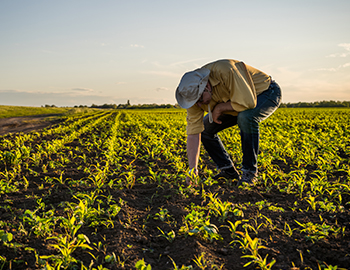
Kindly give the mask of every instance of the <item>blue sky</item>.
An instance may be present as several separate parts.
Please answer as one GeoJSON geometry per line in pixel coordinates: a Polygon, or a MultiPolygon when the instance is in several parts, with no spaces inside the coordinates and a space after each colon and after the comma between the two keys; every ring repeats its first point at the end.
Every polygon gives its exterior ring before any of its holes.
{"type": "Polygon", "coordinates": [[[121,103],[142,104],[146,103],[175,104],[174,92],[182,75],[186,72],[218,59],[229,58],[240,60],[269,74],[279,83],[283,91],[283,102],[334,100],[350,100],[350,0],[264,0],[222,0],[213,1],[201,0],[153,1],[71,0],[50,1],[46,0],[0,0],[0,105],[40,106],[47,104],[62,106],[121,103]]]}

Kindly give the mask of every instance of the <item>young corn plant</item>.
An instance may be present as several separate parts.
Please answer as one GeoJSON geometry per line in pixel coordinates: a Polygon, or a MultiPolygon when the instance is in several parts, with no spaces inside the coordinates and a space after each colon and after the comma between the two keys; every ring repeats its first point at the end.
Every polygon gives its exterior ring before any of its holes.
{"type": "Polygon", "coordinates": [[[157,220],[159,219],[160,220],[163,222],[169,221],[171,219],[171,215],[170,215],[168,210],[165,208],[160,208],[158,213],[156,213],[154,219],[157,220]]]}
{"type": "MultiPolygon", "coordinates": [[[[228,220],[229,226],[227,225],[222,225],[222,227],[224,227],[228,228],[231,234],[231,238],[234,239],[239,236],[239,231],[237,231],[238,226],[244,222],[248,222],[248,220],[238,220],[234,222],[236,223],[232,223],[232,222],[228,220]]],[[[231,241],[230,245],[232,243],[231,241]]]]}
{"type": "Polygon", "coordinates": [[[140,259],[142,260],[137,261],[135,265],[135,269],[140,270],[150,270],[152,269],[151,265],[146,263],[144,260],[145,259],[140,259]]]}
{"type": "Polygon", "coordinates": [[[215,240],[222,240],[222,236],[219,233],[219,231],[216,225],[210,223],[210,219],[203,216],[205,212],[197,212],[199,211],[192,210],[185,218],[185,224],[181,229],[180,227],[180,232],[190,236],[195,235],[206,240],[210,240],[208,241],[213,242],[215,240]]]}
{"type": "Polygon", "coordinates": [[[321,224],[315,224],[311,222],[304,223],[298,222],[296,219],[295,222],[303,229],[298,230],[302,233],[306,233],[305,238],[307,241],[311,241],[313,243],[317,242],[320,240],[328,237],[330,233],[338,233],[337,229],[334,229],[333,226],[325,224],[325,221],[321,224]]]}
{"type": "Polygon", "coordinates": [[[178,267],[173,259],[169,256],[168,256],[172,262],[174,268],[172,269],[175,270],[191,270],[193,269],[192,265],[186,266],[182,265],[181,267],[178,267]]]}
{"type": "Polygon", "coordinates": [[[241,246],[244,250],[250,252],[250,254],[241,256],[241,258],[245,258],[252,259],[243,266],[246,267],[252,264],[256,264],[257,265],[263,270],[270,270],[275,263],[275,259],[272,259],[272,261],[268,262],[267,261],[268,254],[263,259],[259,252],[260,249],[266,249],[266,247],[261,245],[261,240],[258,238],[251,239],[246,229],[245,233],[240,232],[236,232],[240,235],[241,235],[240,240],[236,240],[241,246]]]}
{"type": "Polygon", "coordinates": [[[12,241],[13,239],[13,234],[11,233],[7,233],[3,230],[0,230],[0,239],[3,243],[7,243],[12,241]]]}
{"type": "Polygon", "coordinates": [[[285,221],[283,233],[289,237],[291,237],[293,235],[293,231],[297,229],[291,229],[290,225],[286,222],[285,221]]]}
{"type": "Polygon", "coordinates": [[[129,257],[125,258],[124,254],[121,254],[121,256],[116,256],[114,252],[113,251],[112,255],[106,255],[104,259],[104,260],[106,263],[115,264],[115,265],[120,267],[123,268],[125,267],[125,264],[129,257]]]}
{"type": "MultiPolygon", "coordinates": [[[[93,248],[89,246],[90,242],[86,235],[80,234],[73,238],[69,235],[60,235],[56,237],[50,237],[46,239],[51,239],[56,241],[56,244],[51,244],[49,245],[59,251],[59,255],[48,255],[40,256],[40,259],[45,260],[52,261],[55,269],[62,269],[60,268],[66,269],[73,266],[78,264],[83,265],[83,263],[72,256],[74,251],[79,248],[84,250],[87,249],[92,250],[93,248]]],[[[94,259],[94,256],[89,252],[89,253],[94,259]]]]}
{"type": "Polygon", "coordinates": [[[61,220],[60,227],[62,227],[64,229],[67,235],[70,235],[71,238],[75,238],[74,237],[83,224],[83,222],[77,220],[75,216],[73,215],[68,215],[68,218],[62,217],[60,217],[60,222],[61,220]]]}
{"type": "Polygon", "coordinates": [[[205,252],[203,252],[197,257],[195,254],[195,259],[193,259],[193,260],[199,269],[209,269],[210,266],[210,269],[215,269],[219,270],[223,268],[224,264],[223,264],[220,266],[217,265],[210,261],[207,261],[205,258],[205,252]]]}
{"type": "Polygon", "coordinates": [[[100,169],[100,164],[96,164],[98,165],[94,165],[95,169],[93,173],[89,176],[89,180],[92,182],[92,186],[95,187],[98,192],[100,192],[106,183],[107,177],[107,169],[109,168],[100,169]]]}
{"type": "Polygon", "coordinates": [[[49,235],[51,235],[54,230],[58,217],[54,217],[54,210],[50,210],[46,212],[44,212],[41,216],[36,213],[38,209],[34,211],[27,209],[24,213],[23,218],[23,222],[24,224],[28,224],[30,227],[30,231],[34,233],[37,237],[43,237],[49,235]]]}
{"type": "Polygon", "coordinates": [[[318,269],[321,270],[348,270],[344,268],[340,268],[337,266],[328,265],[328,264],[324,262],[320,265],[318,262],[318,269]]]}
{"type": "Polygon", "coordinates": [[[158,227],[157,226],[158,230],[162,233],[158,236],[161,237],[163,237],[169,241],[171,243],[175,240],[175,236],[176,236],[175,232],[172,230],[168,232],[165,232],[158,227]]]}
{"type": "Polygon", "coordinates": [[[232,212],[233,203],[227,201],[223,202],[219,199],[221,198],[217,198],[217,194],[208,193],[210,194],[206,195],[209,197],[210,201],[208,204],[209,209],[214,212],[214,215],[219,216],[219,221],[223,223],[229,216],[229,213],[232,212]]]}

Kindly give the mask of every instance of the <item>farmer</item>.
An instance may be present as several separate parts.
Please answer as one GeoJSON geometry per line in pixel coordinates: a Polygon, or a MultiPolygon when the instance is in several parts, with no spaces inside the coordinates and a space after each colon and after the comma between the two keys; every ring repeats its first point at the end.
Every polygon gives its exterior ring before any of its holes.
{"type": "Polygon", "coordinates": [[[176,98],[179,105],[187,110],[187,153],[189,165],[189,171],[185,184],[192,185],[191,179],[198,174],[198,162],[200,149],[201,140],[206,150],[215,163],[219,173],[212,178],[216,180],[223,178],[229,180],[238,179],[238,185],[246,184],[253,185],[257,180],[258,171],[257,164],[257,158],[259,151],[259,123],[267,118],[277,109],[281,102],[281,91],[279,85],[267,74],[240,61],[228,59],[224,59],[207,64],[202,67],[184,74],[176,90],[176,98]],[[236,124],[240,129],[242,151],[243,155],[242,168],[242,176],[238,172],[217,133],[236,124]],[[204,111],[209,112],[204,117],[204,111]]]}

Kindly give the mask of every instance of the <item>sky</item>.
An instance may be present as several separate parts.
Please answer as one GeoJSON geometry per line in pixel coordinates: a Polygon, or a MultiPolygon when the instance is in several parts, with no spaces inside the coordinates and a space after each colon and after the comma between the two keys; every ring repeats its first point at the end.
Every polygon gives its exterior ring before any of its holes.
{"type": "Polygon", "coordinates": [[[248,0],[219,0],[215,1],[199,0],[179,0],[173,1],[161,0],[99,0],[0,0],[0,105],[33,106],[53,105],[64,106],[115,104],[125,104],[129,100],[131,105],[146,104],[176,104],[175,90],[183,74],[219,59],[233,59],[240,60],[269,74],[278,82],[283,92],[283,103],[310,102],[329,100],[350,101],[350,0],[248,0]]]}

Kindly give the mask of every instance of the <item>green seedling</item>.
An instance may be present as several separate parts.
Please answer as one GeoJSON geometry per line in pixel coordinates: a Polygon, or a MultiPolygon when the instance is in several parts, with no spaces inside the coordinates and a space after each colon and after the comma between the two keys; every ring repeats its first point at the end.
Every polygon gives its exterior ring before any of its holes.
{"type": "MultiPolygon", "coordinates": [[[[84,250],[87,249],[92,250],[93,248],[88,245],[90,242],[86,235],[80,234],[78,236],[73,238],[69,236],[65,236],[61,235],[57,237],[49,237],[48,239],[56,240],[57,244],[51,244],[50,246],[58,250],[60,254],[56,255],[48,255],[40,256],[40,259],[45,260],[51,260],[53,263],[56,269],[64,268],[68,268],[74,264],[80,263],[80,261],[76,259],[72,256],[74,251],[79,248],[84,250]]],[[[90,253],[93,257],[95,256],[90,253]]]]}
{"type": "Polygon", "coordinates": [[[157,227],[158,229],[161,233],[162,234],[158,236],[163,237],[167,239],[170,243],[174,241],[175,237],[176,236],[174,231],[172,230],[168,232],[165,232],[158,227],[157,227]]]}
{"type": "Polygon", "coordinates": [[[162,221],[163,222],[167,221],[172,217],[169,215],[169,211],[166,209],[160,208],[160,211],[154,215],[156,216],[153,218],[157,220],[158,219],[162,221]]]}
{"type": "Polygon", "coordinates": [[[137,261],[135,265],[135,268],[138,270],[151,270],[152,268],[150,264],[146,265],[148,264],[143,260],[145,259],[140,259],[142,260],[137,261]]]}

